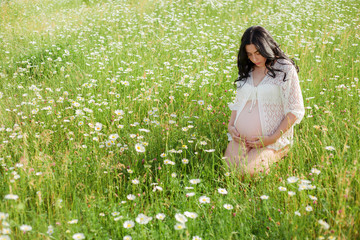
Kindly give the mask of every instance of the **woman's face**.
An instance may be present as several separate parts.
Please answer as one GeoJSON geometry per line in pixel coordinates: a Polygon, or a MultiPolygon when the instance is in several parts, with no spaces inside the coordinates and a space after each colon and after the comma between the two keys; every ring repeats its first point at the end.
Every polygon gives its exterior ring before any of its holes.
{"type": "Polygon", "coordinates": [[[251,62],[252,62],[258,67],[265,67],[266,59],[266,58],[261,55],[256,48],[254,44],[248,44],[250,45],[246,45],[245,48],[247,55],[251,62]]]}

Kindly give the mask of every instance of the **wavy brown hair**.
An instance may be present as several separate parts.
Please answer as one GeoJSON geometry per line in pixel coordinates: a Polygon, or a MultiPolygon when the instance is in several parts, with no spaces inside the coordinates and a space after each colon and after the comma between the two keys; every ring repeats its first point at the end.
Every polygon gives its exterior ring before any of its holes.
{"type": "MultiPolygon", "coordinates": [[[[238,71],[238,77],[234,83],[240,81],[244,81],[244,83],[249,76],[249,72],[250,72],[256,64],[252,63],[248,57],[245,47],[248,45],[253,44],[256,48],[259,53],[266,59],[265,65],[267,69],[270,76],[274,78],[276,77],[276,72],[284,72],[281,70],[273,67],[277,59],[285,59],[295,66],[298,73],[299,69],[292,59],[289,58],[280,48],[278,43],[277,43],[266,29],[260,26],[252,26],[245,31],[241,39],[241,44],[239,49],[237,61],[238,71]]],[[[284,73],[283,81],[286,81],[286,73],[284,73]]]]}

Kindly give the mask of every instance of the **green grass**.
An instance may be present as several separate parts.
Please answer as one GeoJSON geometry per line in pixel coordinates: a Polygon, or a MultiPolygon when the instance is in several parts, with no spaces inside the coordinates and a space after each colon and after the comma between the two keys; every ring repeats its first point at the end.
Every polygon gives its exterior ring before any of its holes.
{"type": "Polygon", "coordinates": [[[164,1],[157,0],[81,1],[8,1],[0,1],[0,230],[11,229],[10,239],[72,239],[75,233],[83,233],[87,239],[123,239],[127,234],[136,239],[192,239],[196,236],[206,239],[353,239],[359,238],[359,127],[359,2],[355,0],[301,1],[234,1],[230,0],[164,1]],[[251,25],[261,25],[268,29],[282,48],[300,67],[299,77],[306,109],[304,120],[296,127],[295,142],[289,154],[267,174],[241,180],[236,173],[227,171],[221,157],[227,144],[227,123],[231,114],[226,105],[233,101],[235,88],[232,83],[237,74],[236,59],[242,33],[251,25]],[[175,230],[175,213],[195,212],[199,217],[186,221],[184,230],[175,230]],[[298,191],[298,183],[288,183],[287,179],[292,176],[311,181],[315,189],[298,191]],[[153,219],[143,226],[134,220],[141,212],[153,219]],[[120,135],[110,147],[105,147],[111,133],[120,135]],[[144,143],[146,151],[139,154],[134,147],[136,143],[144,143]],[[128,229],[122,227],[126,220],[135,221],[135,227],[128,229]],[[210,197],[210,203],[199,203],[200,196],[210,197]],[[19,228],[29,224],[33,229],[25,233],[19,228]],[[325,230],[318,220],[326,221],[331,227],[325,230]],[[5,199],[8,194],[17,194],[18,200],[5,199]],[[100,132],[93,129],[96,123],[103,124],[100,132]],[[160,212],[166,215],[164,220],[155,219],[160,212]],[[224,187],[228,192],[224,196],[217,191],[224,187]],[[233,210],[224,209],[223,204],[232,204],[233,210]],[[192,185],[190,179],[201,179],[200,183],[192,185]],[[53,226],[53,234],[47,234],[49,225],[53,226]],[[311,172],[314,168],[321,171],[319,175],[311,172]],[[135,195],[134,201],[127,198],[128,194],[135,195]],[[165,158],[176,164],[164,164],[165,158]],[[290,197],[287,191],[294,191],[296,195],[290,197]],[[260,200],[262,195],[270,196],[267,200],[260,200]],[[123,114],[116,115],[116,110],[123,110],[123,114]],[[163,189],[154,191],[155,184],[163,189]],[[283,192],[279,190],[280,186],[288,188],[283,192]],[[182,159],[188,159],[188,164],[183,164],[182,159]],[[313,211],[305,211],[310,205],[313,211]]]}

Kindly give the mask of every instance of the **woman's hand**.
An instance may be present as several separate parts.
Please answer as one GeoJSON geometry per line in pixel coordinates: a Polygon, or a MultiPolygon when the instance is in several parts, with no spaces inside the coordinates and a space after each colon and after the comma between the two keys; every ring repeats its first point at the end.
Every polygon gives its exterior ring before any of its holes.
{"type": "Polygon", "coordinates": [[[236,130],[235,126],[230,126],[229,125],[228,130],[232,138],[235,142],[239,143],[240,140],[241,142],[241,137],[239,132],[236,130]]]}
{"type": "Polygon", "coordinates": [[[268,136],[254,136],[249,139],[246,140],[246,146],[252,148],[262,148],[274,143],[275,143],[275,141],[272,137],[268,136]]]}

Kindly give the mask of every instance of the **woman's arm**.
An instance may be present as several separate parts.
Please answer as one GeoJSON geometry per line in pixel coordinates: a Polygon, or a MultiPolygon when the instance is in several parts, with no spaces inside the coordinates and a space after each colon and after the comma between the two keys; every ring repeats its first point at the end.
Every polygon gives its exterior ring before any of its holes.
{"type": "Polygon", "coordinates": [[[276,131],[270,136],[255,136],[254,135],[252,139],[246,141],[246,146],[250,147],[251,148],[260,148],[265,147],[276,142],[283,134],[284,133],[291,128],[291,126],[295,123],[296,119],[297,119],[295,115],[289,112],[282,121],[276,131]]]}
{"type": "Polygon", "coordinates": [[[235,121],[237,113],[236,109],[235,111],[234,109],[231,114],[230,120],[228,126],[228,130],[232,138],[235,142],[239,142],[240,140],[240,135],[236,129],[235,125],[235,121]]]}

